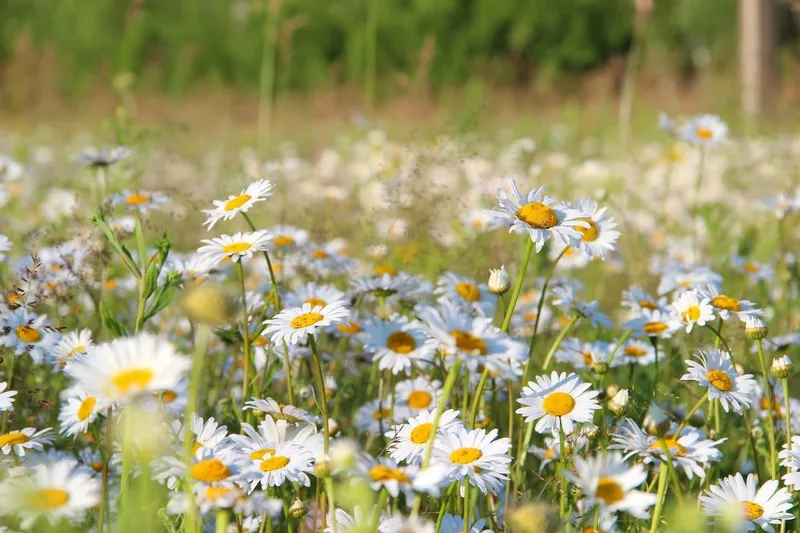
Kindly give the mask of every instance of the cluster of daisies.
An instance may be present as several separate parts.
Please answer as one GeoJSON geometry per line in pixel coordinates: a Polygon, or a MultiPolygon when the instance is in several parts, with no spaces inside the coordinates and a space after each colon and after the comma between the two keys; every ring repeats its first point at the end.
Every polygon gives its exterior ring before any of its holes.
{"type": "MultiPolygon", "coordinates": [[[[742,245],[712,262],[709,256],[710,223],[687,205],[711,198],[722,177],[713,157],[729,142],[724,122],[704,115],[677,124],[665,115],[660,122],[684,157],[671,154],[661,178],[680,180],[686,167],[698,193],[658,212],[640,212],[618,226],[605,192],[592,199],[558,200],[543,186],[523,189],[522,182],[544,181],[548,171],[572,168],[580,179],[600,179],[603,170],[586,163],[569,167],[552,152],[538,157],[532,139],[518,140],[491,165],[479,158],[459,159],[446,139],[422,151],[404,150],[375,135],[355,147],[351,162],[329,151],[313,169],[290,153],[258,170],[260,176],[204,211],[206,231],[221,231],[188,253],[173,250],[170,237],[154,229],[175,210],[174,194],[121,186],[134,153],[126,147],[84,151],[77,160],[87,168],[96,211],[94,225],[29,251],[0,235],[0,277],[5,291],[0,306],[0,414],[0,523],[25,530],[67,525],[98,532],[152,529],[190,532],[481,533],[558,531],[684,531],[666,508],[730,531],[790,531],[794,527],[800,487],[800,400],[792,397],[793,360],[800,340],[791,312],[798,299],[797,263],[790,251],[792,217],[800,211],[800,192],[767,198],[760,206],[774,214],[781,234],[777,256],[760,261],[742,245]],[[315,175],[323,204],[355,197],[365,209],[410,206],[418,164],[435,168],[427,175],[446,191],[452,178],[446,161],[458,166],[456,182],[467,184],[466,213],[430,230],[439,244],[452,248],[469,232],[471,254],[485,234],[522,257],[516,269],[496,268],[476,279],[442,268],[434,278],[403,271],[410,260],[390,249],[407,239],[414,225],[401,215],[381,215],[360,259],[352,239],[319,239],[320,232],[286,224],[259,226],[260,215],[287,207],[277,197],[298,176],[315,175]],[[651,240],[649,264],[625,263],[619,227],[633,227],[651,240]],[[626,273],[639,284],[609,296],[608,279],[626,273]],[[481,203],[488,184],[497,188],[495,208],[481,203]],[[676,235],[659,233],[672,218],[678,220],[676,235]],[[355,178],[336,186],[342,172],[355,178]],[[519,179],[500,178],[510,168],[519,179]]],[[[5,157],[0,160],[0,201],[20,202],[25,167],[5,157]]]]}

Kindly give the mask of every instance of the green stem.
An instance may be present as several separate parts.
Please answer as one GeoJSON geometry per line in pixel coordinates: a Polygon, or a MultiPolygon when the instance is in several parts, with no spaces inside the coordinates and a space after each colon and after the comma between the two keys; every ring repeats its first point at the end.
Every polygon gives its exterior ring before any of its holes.
{"type": "Polygon", "coordinates": [[[246,297],[245,276],[241,257],[237,262],[237,270],[240,283],[240,295],[242,303],[242,323],[243,331],[242,335],[243,343],[244,373],[244,377],[242,387],[242,402],[247,402],[249,395],[249,387],[251,364],[250,343],[249,320],[246,297]]]}
{"type": "Polygon", "coordinates": [[[331,527],[332,533],[337,533],[338,525],[337,521],[335,518],[335,512],[336,508],[333,481],[332,477],[329,474],[325,479],[325,488],[328,498],[328,502],[331,512],[334,517],[331,521],[331,527]]]}
{"type": "Polygon", "coordinates": [[[470,427],[474,428],[479,404],[486,383],[488,379],[489,373],[488,367],[485,367],[482,374],[475,393],[472,404],[470,414],[470,427]]]}
{"type": "Polygon", "coordinates": [[[683,420],[678,427],[675,433],[676,436],[678,436],[688,423],[691,418],[694,414],[703,404],[707,400],[709,395],[708,390],[685,415],[683,420]]]}
{"type": "Polygon", "coordinates": [[[565,328],[558,335],[547,354],[543,364],[543,369],[547,369],[555,353],[563,341],[581,317],[581,315],[576,313],[565,328]]]}
{"type": "Polygon", "coordinates": [[[528,265],[534,249],[534,243],[532,240],[528,239],[522,262],[515,286],[510,299],[501,328],[502,332],[507,333],[508,331],[513,313],[520,295],[528,265]]]}
{"type": "Polygon", "coordinates": [[[97,529],[97,533],[104,533],[103,530],[106,513],[109,506],[109,493],[108,489],[109,481],[109,463],[112,453],[112,448],[111,437],[113,417],[113,407],[108,407],[106,415],[106,424],[104,440],[104,449],[102,453],[101,496],[101,501],[98,514],[97,529]]]}
{"type": "Polygon", "coordinates": [[[443,519],[449,507],[452,493],[458,485],[457,483],[452,483],[446,495],[442,500],[436,522],[435,533],[440,533],[443,519]]]}
{"type": "Polygon", "coordinates": [[[563,521],[567,521],[567,480],[564,474],[566,470],[566,448],[565,443],[566,437],[563,430],[563,426],[559,417],[559,429],[560,467],[559,471],[560,483],[560,516],[563,521]]]}
{"type": "Polygon", "coordinates": [[[792,437],[791,418],[791,414],[789,396],[788,379],[784,377],[781,381],[783,389],[784,402],[786,427],[785,429],[786,433],[786,441],[788,450],[791,451],[792,449],[792,437]]]}
{"type": "MultiPolygon", "coordinates": [[[[757,344],[759,359],[763,377],[765,393],[767,398],[768,406],[768,413],[769,433],[768,438],[770,449],[770,467],[771,479],[776,479],[777,474],[776,449],[776,441],[774,417],[774,406],[771,383],[770,384],[765,354],[763,350],[763,344],[761,339],[757,339],[757,344]]],[[[788,395],[788,390],[784,393],[788,395]]]]}
{"type": "Polygon", "coordinates": [[[465,484],[464,497],[463,528],[463,533],[469,533],[469,529],[470,511],[471,505],[470,498],[471,486],[470,479],[467,477],[464,481],[465,484]]]}
{"type": "MultiPolygon", "coordinates": [[[[209,343],[210,329],[207,324],[196,324],[195,348],[187,401],[184,417],[183,438],[183,451],[187,474],[184,484],[184,489],[189,502],[193,501],[194,496],[192,490],[193,483],[189,473],[193,460],[194,433],[192,426],[193,417],[197,410],[197,403],[205,359],[209,343]]],[[[192,533],[196,530],[196,506],[190,503],[185,522],[185,532],[192,533]]]]}
{"type": "MultiPolygon", "coordinates": [[[[216,511],[215,533],[226,533],[228,526],[229,522],[229,518],[228,511],[223,509],[216,511]]],[[[189,506],[192,506],[191,502],[189,506]]]]}
{"type": "Polygon", "coordinates": [[[327,401],[327,393],[325,387],[324,378],[321,361],[318,351],[317,343],[313,335],[309,335],[308,337],[317,374],[318,380],[318,384],[320,391],[320,405],[323,417],[324,446],[323,450],[326,457],[328,455],[330,434],[329,431],[329,421],[327,401]]]}
{"type": "Polygon", "coordinates": [[[649,533],[657,533],[660,523],[662,510],[667,488],[667,479],[668,467],[666,462],[662,462],[659,468],[658,486],[657,499],[649,533]]]}

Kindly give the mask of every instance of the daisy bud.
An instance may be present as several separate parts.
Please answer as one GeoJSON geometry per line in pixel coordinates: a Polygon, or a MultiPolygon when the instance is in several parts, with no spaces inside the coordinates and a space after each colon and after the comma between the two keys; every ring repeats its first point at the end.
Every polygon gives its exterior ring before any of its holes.
{"type": "Polygon", "coordinates": [[[600,434],[600,430],[599,426],[592,424],[587,423],[582,430],[583,435],[590,440],[594,440],[598,438],[600,434]]]}
{"type": "Polygon", "coordinates": [[[339,430],[339,425],[334,418],[329,418],[329,432],[331,436],[335,436],[338,432],[339,430]]]}
{"type": "Polygon", "coordinates": [[[350,470],[355,464],[359,454],[359,447],[353,440],[349,439],[336,440],[331,449],[331,463],[334,469],[339,470],[350,470]]]}
{"type": "Polygon", "coordinates": [[[507,292],[510,287],[510,278],[503,265],[500,269],[491,269],[488,286],[490,292],[497,295],[501,295],[507,292]]]}
{"type": "Polygon", "coordinates": [[[332,469],[331,462],[329,457],[323,456],[316,461],[314,465],[314,472],[317,478],[323,479],[331,475],[332,469]]]}
{"type": "Polygon", "coordinates": [[[771,367],[771,373],[775,378],[784,379],[792,375],[794,371],[794,367],[792,361],[788,356],[785,355],[779,358],[774,358],[771,367]]]}
{"type": "Polygon", "coordinates": [[[670,421],[667,415],[659,406],[654,403],[651,403],[648,409],[644,419],[643,425],[648,432],[656,435],[661,434],[668,430],[670,425],[670,421]]]}
{"type": "Polygon", "coordinates": [[[629,402],[629,394],[627,389],[622,389],[608,402],[608,407],[611,412],[618,417],[623,417],[627,413],[629,402]]]}
{"type": "Polygon", "coordinates": [[[292,504],[289,509],[289,514],[293,519],[299,519],[305,516],[309,512],[309,507],[298,498],[295,498],[292,504]]]}
{"type": "Polygon", "coordinates": [[[559,522],[555,513],[550,507],[544,504],[536,503],[529,503],[510,511],[508,517],[508,524],[512,533],[554,533],[560,530],[559,522]]]}
{"type": "Polygon", "coordinates": [[[764,321],[757,317],[753,317],[747,316],[745,323],[745,333],[748,338],[752,340],[757,340],[764,339],[768,334],[769,329],[764,321]]]}
{"type": "Polygon", "coordinates": [[[191,321],[216,326],[228,324],[234,314],[236,305],[223,288],[205,283],[186,292],[181,303],[184,312],[191,321]]]}
{"type": "Polygon", "coordinates": [[[591,363],[591,368],[593,372],[600,376],[605,375],[609,369],[609,364],[605,361],[600,361],[591,363]]]}
{"type": "Polygon", "coordinates": [[[616,384],[611,384],[606,387],[605,391],[608,398],[613,398],[617,393],[620,389],[618,385],[616,384]]]}

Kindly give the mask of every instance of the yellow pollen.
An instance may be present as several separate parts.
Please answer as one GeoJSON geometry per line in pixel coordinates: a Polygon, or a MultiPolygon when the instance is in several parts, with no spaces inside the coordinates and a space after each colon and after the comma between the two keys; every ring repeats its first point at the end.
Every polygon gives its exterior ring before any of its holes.
{"type": "Polygon", "coordinates": [[[588,218],[580,218],[579,221],[589,224],[589,228],[585,228],[580,226],[573,226],[582,236],[582,240],[586,242],[590,242],[594,241],[598,238],[599,234],[599,230],[595,222],[588,218]]]}
{"type": "Polygon", "coordinates": [[[149,369],[138,369],[134,368],[125,370],[114,376],[111,380],[112,384],[116,387],[119,392],[126,394],[132,390],[140,390],[145,388],[153,378],[153,372],[149,369]]]}
{"type": "Polygon", "coordinates": [[[49,510],[61,507],[67,503],[70,497],[68,492],[61,489],[51,488],[47,488],[38,490],[31,494],[29,502],[32,507],[41,510],[49,510]]]}
{"type": "Polygon", "coordinates": [[[290,325],[293,329],[300,329],[310,327],[324,319],[324,315],[317,313],[311,312],[302,314],[291,320],[290,325]]]}
{"type": "Polygon", "coordinates": [[[369,475],[372,480],[378,482],[385,482],[393,480],[403,483],[408,483],[411,481],[404,472],[398,469],[393,469],[382,465],[378,465],[369,470],[369,475]]]}
{"type": "Polygon", "coordinates": [[[468,283],[461,282],[456,285],[456,291],[465,301],[470,302],[474,302],[480,300],[480,293],[479,289],[475,285],[468,283]]]}
{"type": "Polygon", "coordinates": [[[432,423],[424,423],[419,425],[412,430],[410,434],[410,440],[415,444],[421,445],[422,444],[427,443],[430,437],[432,429],[432,423]]]}
{"type": "Polygon", "coordinates": [[[75,347],[67,354],[67,357],[73,357],[76,353],[83,352],[86,350],[86,349],[84,345],[79,345],[75,347]]]}
{"type": "Polygon", "coordinates": [[[126,202],[130,205],[137,206],[146,203],[151,199],[149,195],[140,194],[136,194],[132,194],[127,197],[126,202]]]}
{"type": "Polygon", "coordinates": [[[4,435],[0,435],[0,448],[9,445],[20,445],[26,443],[30,440],[28,436],[21,432],[11,432],[4,435]]]}
{"type": "Polygon", "coordinates": [[[261,460],[267,455],[274,455],[276,451],[275,449],[266,448],[252,452],[249,456],[250,460],[261,460]]]}
{"type": "Polygon", "coordinates": [[[224,209],[226,211],[231,211],[240,208],[252,198],[250,195],[244,194],[243,194],[231,199],[225,204],[224,209]]]}
{"type": "Polygon", "coordinates": [[[759,519],[764,513],[763,507],[756,503],[747,501],[741,503],[742,508],[744,515],[747,520],[753,521],[759,519]]]}
{"type": "Polygon", "coordinates": [[[741,306],[739,301],[731,297],[723,295],[718,295],[711,300],[711,303],[714,307],[734,312],[738,312],[741,311],[741,306]]]}
{"type": "Polygon", "coordinates": [[[761,269],[756,265],[752,263],[746,262],[742,265],[742,268],[746,271],[750,273],[758,273],[761,269]]]}
{"type": "Polygon", "coordinates": [[[687,310],[683,312],[682,317],[684,322],[693,322],[697,321],[700,317],[701,313],[699,306],[690,306],[687,310]]]}
{"type": "Polygon", "coordinates": [[[275,246],[280,247],[289,247],[294,245],[296,241],[291,237],[283,235],[274,237],[274,242],[275,246]]]}
{"type": "Polygon", "coordinates": [[[223,252],[227,254],[237,254],[242,253],[251,248],[251,244],[246,242],[238,242],[232,243],[227,245],[222,248],[223,252]]]}
{"type": "Polygon", "coordinates": [[[252,342],[252,346],[258,346],[256,347],[265,346],[269,343],[268,342],[266,338],[260,335],[259,336],[255,338],[252,342]]]}
{"type": "Polygon", "coordinates": [[[349,323],[337,325],[337,329],[341,332],[347,334],[352,334],[350,335],[356,334],[362,331],[362,329],[357,323],[353,322],[349,322],[349,323]]]}
{"type": "Polygon", "coordinates": [[[402,331],[397,331],[388,335],[386,343],[388,348],[396,353],[407,354],[413,351],[416,347],[416,342],[413,336],[406,332],[402,331]]]}
{"type": "Polygon", "coordinates": [[[536,311],[528,311],[523,315],[523,319],[527,322],[534,322],[536,318],[537,314],[536,311]]]}
{"type": "Polygon", "coordinates": [[[166,390],[168,391],[164,391],[161,395],[161,401],[165,404],[170,404],[174,402],[177,398],[178,396],[176,392],[171,390],[166,390]]]}
{"type": "Polygon", "coordinates": [[[40,341],[42,336],[39,330],[26,325],[22,325],[15,328],[16,335],[19,339],[28,344],[32,344],[36,343],[40,341]]]}
{"type": "Polygon", "coordinates": [[[666,323],[662,322],[649,322],[644,325],[643,329],[647,334],[652,336],[657,335],[664,332],[668,327],[666,323]]]}
{"type": "Polygon", "coordinates": [[[696,134],[698,138],[705,140],[711,139],[713,136],[713,132],[710,128],[700,127],[696,129],[696,134]]]}
{"type": "Polygon", "coordinates": [[[657,310],[658,306],[654,303],[648,300],[640,300],[638,303],[639,307],[650,310],[657,310]]]}
{"type": "Polygon", "coordinates": [[[389,266],[378,266],[373,269],[372,274],[375,276],[384,276],[382,275],[397,276],[397,271],[393,268],[389,266]]]}
{"type": "Polygon", "coordinates": [[[90,417],[97,402],[96,398],[89,396],[83,400],[77,412],[77,418],[79,421],[83,421],[90,417]]]}
{"type": "Polygon", "coordinates": [[[641,348],[633,346],[627,346],[624,350],[624,354],[633,357],[637,358],[642,357],[646,355],[646,351],[641,348]]]}
{"type": "Polygon", "coordinates": [[[324,307],[327,305],[326,301],[319,298],[314,297],[310,297],[306,299],[305,299],[303,303],[307,303],[311,305],[312,307],[319,306],[324,307]]]}
{"type": "Polygon", "coordinates": [[[593,360],[593,357],[591,352],[583,352],[582,355],[582,359],[583,357],[584,364],[588,365],[592,364],[593,360]]]}
{"type": "Polygon", "coordinates": [[[110,290],[112,290],[118,287],[118,283],[116,280],[112,279],[108,279],[105,283],[105,287],[110,290]]]}
{"type": "Polygon", "coordinates": [[[196,454],[198,450],[200,450],[202,446],[203,445],[199,442],[195,442],[192,448],[192,455],[196,454]]]}
{"type": "Polygon", "coordinates": [[[316,259],[320,259],[321,260],[329,258],[330,256],[328,253],[323,250],[319,249],[315,249],[317,250],[314,250],[313,255],[316,259]]]}
{"type": "Polygon", "coordinates": [[[462,351],[469,352],[473,354],[477,353],[484,356],[488,351],[485,341],[482,338],[475,336],[468,332],[460,330],[454,330],[450,332],[456,343],[457,348],[462,351]]]}
{"type": "Polygon", "coordinates": [[[216,458],[212,458],[195,463],[190,470],[190,475],[195,479],[199,481],[208,483],[222,481],[230,476],[230,472],[226,465],[216,458]]]}
{"type": "Polygon", "coordinates": [[[525,222],[536,229],[547,229],[551,228],[559,223],[558,217],[555,211],[545,204],[538,202],[534,202],[522,206],[516,213],[516,217],[525,222]]]}
{"type": "Polygon", "coordinates": [[[267,459],[262,462],[259,468],[262,472],[268,472],[278,470],[288,465],[290,461],[288,457],[280,456],[275,456],[267,459]]]}
{"type": "Polygon", "coordinates": [[[373,420],[384,420],[389,418],[391,414],[390,410],[386,408],[380,408],[382,409],[377,409],[373,412],[372,417],[373,420]]]}
{"type": "Polygon", "coordinates": [[[685,280],[678,283],[679,287],[683,288],[687,288],[691,286],[692,284],[693,283],[689,280],[685,280]]]}
{"type": "Polygon", "coordinates": [[[96,472],[101,472],[103,466],[102,462],[98,461],[94,461],[89,463],[89,467],[96,472]]]}
{"type": "Polygon", "coordinates": [[[623,499],[624,495],[622,487],[617,482],[610,478],[605,477],[601,477],[598,482],[596,492],[596,496],[604,501],[607,505],[611,505],[623,499]]]}
{"type": "Polygon", "coordinates": [[[545,453],[545,459],[547,459],[552,460],[554,456],[554,452],[553,448],[548,448],[545,453]]]}
{"type": "MultiPolygon", "coordinates": [[[[667,446],[672,456],[683,456],[687,451],[686,447],[682,445],[673,438],[666,437],[665,440],[667,446]]],[[[664,449],[663,443],[659,440],[653,442],[650,446],[651,449],[664,449]]]]}
{"type": "Polygon", "coordinates": [[[726,392],[731,391],[733,387],[733,383],[730,377],[724,372],[720,370],[714,370],[708,371],[707,376],[708,381],[716,388],[722,392],[726,392]]]}
{"type": "Polygon", "coordinates": [[[453,463],[462,464],[468,464],[478,460],[482,457],[482,453],[478,448],[466,447],[464,448],[459,448],[453,451],[450,455],[450,459],[453,463]]]}
{"type": "Polygon", "coordinates": [[[547,414],[551,416],[560,417],[568,414],[572,412],[576,403],[574,398],[570,395],[563,392],[553,392],[544,399],[542,407],[547,414]]]}
{"type": "Polygon", "coordinates": [[[224,487],[211,486],[206,489],[205,493],[205,497],[210,500],[216,500],[230,493],[232,489],[224,487]]]}
{"type": "Polygon", "coordinates": [[[432,395],[425,391],[417,390],[410,393],[407,398],[407,402],[409,406],[414,409],[425,409],[432,403],[433,399],[432,395]]]}

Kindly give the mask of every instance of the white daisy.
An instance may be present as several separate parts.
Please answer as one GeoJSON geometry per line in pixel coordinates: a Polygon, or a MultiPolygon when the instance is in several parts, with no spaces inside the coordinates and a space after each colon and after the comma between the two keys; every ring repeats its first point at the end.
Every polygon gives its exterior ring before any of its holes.
{"type": "Polygon", "coordinates": [[[623,326],[623,328],[632,330],[634,336],[654,337],[664,339],[670,338],[680,325],[671,315],[659,310],[655,310],[643,309],[641,315],[626,322],[623,326]]]}
{"type": "Polygon", "coordinates": [[[76,387],[66,390],[62,397],[62,402],[61,409],[59,413],[60,429],[61,433],[67,436],[75,436],[81,433],[87,433],[90,424],[94,422],[101,413],[108,407],[108,403],[102,398],[88,394],[76,387]]]}
{"type": "Polygon", "coordinates": [[[792,437],[792,445],[790,450],[788,444],[784,444],[783,448],[778,455],[781,460],[782,458],[781,466],[784,466],[789,472],[782,477],[783,483],[792,488],[796,491],[800,490],[800,436],[796,435],[792,437]]]}
{"type": "Polygon", "coordinates": [[[613,218],[607,214],[605,207],[600,208],[595,200],[589,199],[575,201],[572,205],[576,210],[586,214],[586,218],[578,219],[589,224],[588,228],[578,226],[574,227],[581,235],[581,239],[577,249],[584,254],[592,258],[605,259],[606,253],[615,251],[620,232],[614,229],[617,225],[613,218]]]}
{"type": "Polygon", "coordinates": [[[359,474],[369,482],[372,489],[378,492],[385,488],[392,498],[397,498],[402,492],[408,503],[413,496],[412,481],[419,469],[417,465],[410,464],[405,466],[399,466],[394,459],[383,457],[374,458],[368,455],[364,455],[358,465],[359,474]]]}
{"type": "Polygon", "coordinates": [[[746,300],[739,300],[721,293],[718,287],[714,285],[708,285],[698,291],[698,296],[704,299],[708,299],[715,313],[723,320],[728,320],[732,315],[744,321],[749,317],[763,316],[764,312],[756,307],[753,302],[746,300]]]}
{"type": "Polygon", "coordinates": [[[733,267],[749,277],[751,283],[755,284],[761,281],[770,281],[774,278],[775,272],[774,268],[769,264],[760,262],[737,255],[732,258],[733,267]]]}
{"type": "Polygon", "coordinates": [[[741,415],[743,408],[749,408],[753,400],[752,391],[757,385],[752,375],[739,375],[734,366],[728,353],[720,350],[710,350],[706,352],[698,350],[697,357],[699,362],[691,360],[685,360],[688,367],[688,373],[682,376],[680,380],[689,381],[697,381],[702,387],[708,387],[709,400],[718,399],[725,411],[729,412],[729,405],[741,415]]]}
{"type": "Polygon", "coordinates": [[[75,331],[64,334],[58,343],[54,348],[52,353],[55,358],[63,364],[77,356],[85,355],[89,347],[93,345],[92,338],[92,332],[88,329],[83,329],[79,331],[75,331]]]}
{"type": "Polygon", "coordinates": [[[626,364],[648,365],[654,363],[656,358],[655,349],[651,343],[633,339],[628,339],[615,356],[612,366],[620,366],[626,364]]]}
{"type": "Polygon", "coordinates": [[[313,305],[305,303],[300,307],[285,309],[270,319],[263,321],[267,326],[263,333],[266,335],[271,333],[271,342],[277,344],[284,341],[290,344],[295,344],[305,340],[308,335],[312,335],[319,329],[326,328],[332,324],[342,322],[348,318],[350,313],[345,302],[341,301],[334,301],[325,306],[313,305]]]}
{"type": "Polygon", "coordinates": [[[648,517],[647,509],[655,504],[657,498],[656,494],[651,494],[634,489],[646,481],[648,473],[642,465],[630,465],[625,462],[620,453],[614,452],[604,455],[584,459],[578,455],[574,459],[575,473],[567,471],[562,474],[580,489],[588,505],[599,505],[604,514],[620,511],[626,512],[637,518],[644,519],[648,517]]]}
{"type": "Polygon", "coordinates": [[[112,205],[116,206],[123,205],[130,211],[137,211],[142,214],[146,214],[152,211],[161,209],[165,205],[170,202],[170,198],[163,193],[156,191],[147,191],[143,190],[133,191],[126,190],[122,192],[114,195],[110,199],[112,205]]]}
{"type": "Polygon", "coordinates": [[[274,236],[273,242],[274,246],[277,251],[286,251],[298,248],[302,248],[308,241],[309,236],[307,231],[293,226],[283,225],[271,227],[268,231],[274,236]]]}
{"type": "Polygon", "coordinates": [[[495,311],[497,299],[489,290],[487,284],[478,284],[469,278],[450,272],[446,272],[439,277],[434,294],[447,299],[457,307],[484,316],[492,317],[495,311]]]}
{"type": "Polygon", "coordinates": [[[792,507],[791,494],[784,488],[778,489],[779,484],[778,480],[769,480],[758,489],[753,473],[748,475],[746,481],[739,472],[735,474],[725,477],[699,497],[706,515],[735,521],[739,523],[725,524],[734,527],[733,532],[749,532],[759,528],[770,533],[774,533],[773,525],[778,525],[784,520],[791,520],[795,517],[789,512],[792,507]]]}
{"type": "Polygon", "coordinates": [[[361,432],[370,433],[381,434],[398,421],[397,412],[391,409],[391,402],[387,399],[383,400],[375,399],[361,406],[357,411],[355,415],[355,425],[361,432]]]}
{"type": "Polygon", "coordinates": [[[728,126],[716,115],[705,114],[693,117],[681,125],[677,131],[679,138],[684,141],[693,144],[701,146],[711,146],[719,144],[725,141],[728,135],[728,126]]]}
{"type": "Polygon", "coordinates": [[[0,329],[3,334],[0,338],[0,343],[13,350],[18,356],[28,352],[34,361],[38,364],[43,362],[46,356],[50,354],[57,343],[59,335],[55,333],[47,320],[46,315],[38,315],[27,310],[24,305],[5,314],[0,323],[0,329]]]}
{"type": "Polygon", "coordinates": [[[0,412],[13,411],[13,404],[15,400],[14,396],[17,396],[17,391],[11,390],[5,391],[9,384],[6,382],[0,382],[0,412]]]}
{"type": "Polygon", "coordinates": [[[297,483],[307,487],[310,486],[310,480],[307,474],[312,473],[314,458],[309,450],[291,443],[276,444],[273,453],[266,453],[259,459],[248,466],[244,471],[252,491],[260,484],[263,489],[280,486],[286,482],[297,483]]]}
{"type": "Polygon", "coordinates": [[[674,311],[674,315],[680,324],[685,327],[686,332],[690,333],[695,325],[704,326],[714,320],[714,311],[709,298],[699,298],[697,290],[690,290],[682,293],[672,305],[674,311]]]}
{"type": "Polygon", "coordinates": [[[509,438],[496,438],[499,432],[495,429],[487,433],[484,429],[468,430],[462,427],[450,427],[436,438],[434,449],[434,461],[443,465],[448,469],[447,477],[450,482],[457,481],[462,485],[466,482],[478,487],[483,494],[490,492],[496,495],[503,487],[504,481],[508,480],[509,466],[513,458],[507,453],[512,446],[509,438]]]}
{"type": "Polygon", "coordinates": [[[259,411],[272,419],[285,421],[292,424],[303,422],[313,424],[319,422],[318,418],[304,410],[291,405],[281,404],[271,398],[261,399],[253,398],[245,403],[243,410],[251,409],[259,411]]]}
{"type": "Polygon", "coordinates": [[[208,225],[209,231],[219,220],[231,220],[239,213],[245,213],[256,203],[264,200],[271,195],[274,186],[269,180],[261,179],[248,185],[239,195],[231,196],[226,200],[221,201],[217,200],[212,201],[214,208],[209,210],[202,210],[208,216],[203,225],[208,225]]]}
{"type": "Polygon", "coordinates": [[[589,391],[591,384],[582,382],[577,374],[556,373],[554,370],[550,376],[543,375],[537,377],[535,382],[529,382],[527,387],[523,387],[522,396],[516,401],[526,407],[519,408],[516,412],[525,418],[527,423],[539,419],[535,427],[536,432],[558,434],[561,428],[566,435],[572,433],[575,427],[575,423],[591,422],[595,410],[599,409],[599,404],[595,398],[599,395],[599,391],[589,391]]]}
{"type": "Polygon", "coordinates": [[[430,345],[420,323],[416,321],[410,321],[407,317],[396,314],[385,321],[378,319],[364,325],[364,350],[369,353],[374,353],[373,361],[377,362],[380,370],[391,370],[394,375],[404,372],[410,372],[413,366],[425,368],[434,362],[436,348],[430,345]]]}
{"type": "Polygon", "coordinates": [[[268,454],[272,454],[275,444],[289,443],[304,449],[310,452],[314,460],[322,456],[324,448],[324,437],[322,433],[317,432],[316,427],[311,424],[296,425],[283,420],[274,420],[271,416],[267,416],[256,429],[246,423],[241,424],[243,435],[232,434],[228,437],[232,443],[230,451],[242,460],[257,460],[268,454]]]}
{"type": "Polygon", "coordinates": [[[607,362],[611,347],[608,343],[601,341],[597,341],[590,343],[582,343],[578,338],[569,338],[562,342],[560,348],[556,351],[555,356],[556,361],[570,364],[574,369],[581,369],[590,368],[592,364],[596,363],[607,362]]]}
{"type": "Polygon", "coordinates": [[[666,297],[656,298],[641,288],[633,286],[622,292],[622,306],[629,308],[636,316],[641,315],[643,309],[654,311],[658,310],[666,312],[667,302],[666,297]]]}
{"type": "Polygon", "coordinates": [[[86,356],[71,360],[64,369],[87,394],[105,398],[111,401],[128,401],[140,395],[175,388],[191,366],[191,360],[177,354],[173,345],[164,339],[148,333],[141,333],[136,336],[116,339],[112,342],[90,347],[86,356]]]}
{"type": "Polygon", "coordinates": [[[526,196],[522,195],[518,189],[514,180],[511,180],[512,198],[508,197],[505,191],[499,191],[498,201],[499,205],[493,212],[495,216],[509,226],[511,232],[527,232],[535,245],[537,253],[541,251],[546,241],[553,239],[570,246],[580,246],[581,234],[577,231],[577,227],[589,229],[590,225],[582,219],[588,218],[587,214],[575,209],[564,203],[544,195],[545,187],[531,190],[526,196]]]}
{"type": "Polygon", "coordinates": [[[437,380],[432,381],[428,378],[424,376],[420,376],[412,380],[405,380],[397,383],[395,390],[395,409],[398,410],[398,416],[402,418],[406,418],[422,412],[429,409],[435,409],[442,393],[441,382],[437,380]]]}
{"type": "Polygon", "coordinates": [[[378,527],[378,533],[435,533],[434,523],[425,519],[417,517],[406,517],[397,515],[381,521],[378,527]]]}
{"type": "Polygon", "coordinates": [[[283,301],[287,307],[299,307],[306,303],[312,306],[324,306],[336,301],[344,301],[346,298],[345,293],[332,286],[310,282],[300,286],[290,293],[286,295],[283,301]]]}
{"type": "Polygon", "coordinates": [[[206,239],[201,241],[207,245],[200,247],[197,251],[198,256],[202,259],[214,264],[218,264],[227,261],[238,261],[245,257],[249,258],[255,253],[264,251],[269,249],[273,237],[265,229],[251,232],[238,232],[231,236],[225,235],[210,240],[206,239]]]}
{"type": "MultiPolygon", "coordinates": [[[[421,412],[416,416],[410,417],[407,423],[393,426],[384,435],[391,440],[387,450],[391,457],[397,461],[403,461],[413,464],[421,462],[433,428],[433,421],[435,417],[435,410],[421,412]]],[[[458,418],[459,412],[454,410],[445,410],[440,417],[438,425],[438,435],[442,433],[453,425],[460,426],[461,422],[458,418]]]]}
{"type": "Polygon", "coordinates": [[[39,431],[35,428],[30,427],[19,430],[12,430],[4,434],[0,434],[0,450],[5,456],[13,453],[20,457],[24,457],[29,450],[42,451],[45,445],[49,445],[53,439],[50,435],[50,427],[39,431]]]}

